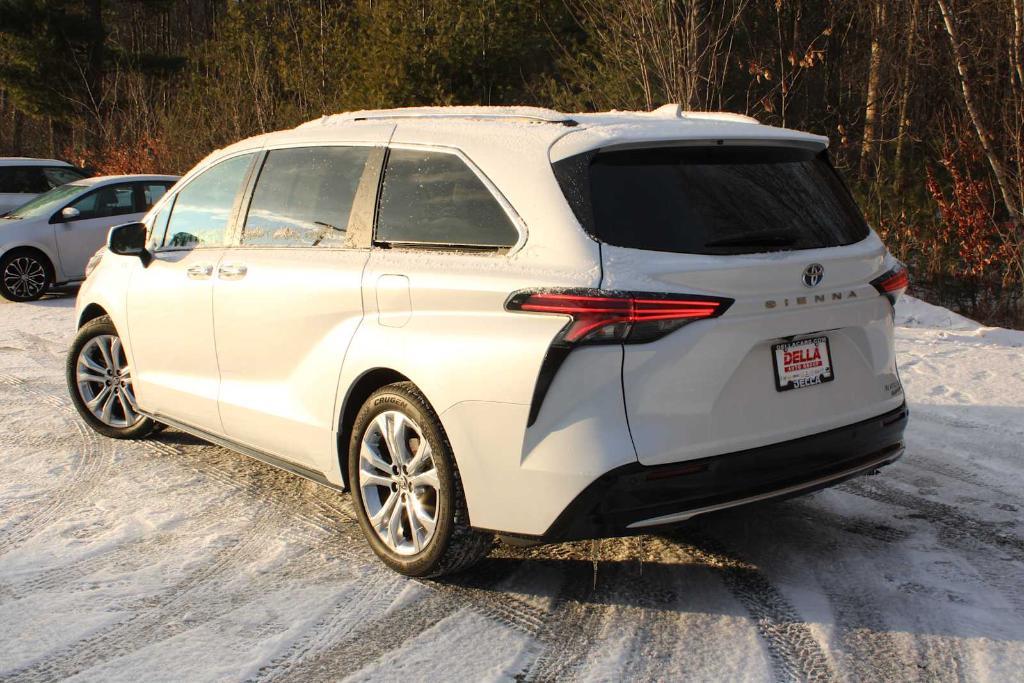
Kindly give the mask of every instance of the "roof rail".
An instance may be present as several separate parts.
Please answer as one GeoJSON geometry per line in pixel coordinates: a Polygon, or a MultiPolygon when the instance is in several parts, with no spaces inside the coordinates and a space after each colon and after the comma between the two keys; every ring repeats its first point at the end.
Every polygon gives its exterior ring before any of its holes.
{"type": "Polygon", "coordinates": [[[356,111],[329,115],[302,125],[328,125],[336,123],[377,120],[414,119],[423,120],[434,120],[469,119],[514,121],[532,123],[550,123],[568,126],[576,126],[577,122],[564,114],[553,110],[536,107],[515,107],[451,106],[449,107],[414,107],[391,109],[356,111]]]}
{"type": "Polygon", "coordinates": [[[473,114],[469,113],[435,114],[415,114],[395,113],[393,114],[376,114],[353,117],[351,121],[399,119],[492,119],[533,123],[550,123],[568,126],[577,126],[578,122],[568,117],[554,119],[541,116],[518,114],[473,114]]]}

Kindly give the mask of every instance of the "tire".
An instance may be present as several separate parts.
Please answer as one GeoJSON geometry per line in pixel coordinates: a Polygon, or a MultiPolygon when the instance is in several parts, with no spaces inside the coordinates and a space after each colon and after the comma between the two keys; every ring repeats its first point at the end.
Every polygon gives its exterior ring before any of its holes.
{"type": "Polygon", "coordinates": [[[138,413],[131,385],[130,369],[116,329],[107,315],[92,320],[82,326],[71,345],[66,362],[66,378],[72,402],[83,419],[93,430],[107,437],[121,439],[140,439],[152,433],[158,425],[153,420],[138,413]]]}
{"type": "Polygon", "coordinates": [[[37,300],[50,289],[54,281],[54,273],[52,265],[47,258],[38,252],[28,249],[16,249],[4,255],[0,262],[0,296],[14,302],[25,302],[37,300]]]}
{"type": "Polygon", "coordinates": [[[465,570],[486,556],[493,544],[493,535],[472,529],[459,474],[451,448],[438,417],[422,393],[409,381],[384,386],[369,397],[356,416],[349,445],[347,472],[359,523],[372,549],[387,566],[404,575],[416,577],[436,577],[465,570]],[[399,465],[391,451],[393,443],[398,456],[399,465]],[[431,511],[433,515],[433,531],[429,529],[431,511]],[[376,514],[378,521],[376,525],[370,517],[376,514]],[[424,441],[429,450],[422,451],[424,441]]]}

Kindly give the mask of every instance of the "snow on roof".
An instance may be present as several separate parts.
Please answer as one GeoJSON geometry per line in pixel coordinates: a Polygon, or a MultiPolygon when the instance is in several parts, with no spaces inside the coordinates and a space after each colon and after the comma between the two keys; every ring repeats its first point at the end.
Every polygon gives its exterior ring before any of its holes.
{"type": "Polygon", "coordinates": [[[389,122],[404,130],[405,141],[458,146],[485,131],[492,140],[505,137],[517,139],[522,146],[537,142],[549,151],[552,162],[597,148],[665,141],[692,140],[708,140],[774,141],[784,144],[802,144],[818,147],[828,146],[827,138],[802,132],[762,125],[753,117],[727,112],[688,112],[677,104],[668,104],[651,111],[616,111],[585,113],[564,113],[545,108],[524,106],[477,106],[421,107],[347,112],[326,116],[300,125],[295,131],[329,130],[333,128],[356,126],[361,122],[389,122]]]}
{"type": "Polygon", "coordinates": [[[0,166],[47,166],[72,167],[70,163],[60,160],[23,157],[0,157],[0,166]]]}
{"type": "Polygon", "coordinates": [[[94,176],[75,181],[75,184],[87,185],[92,185],[111,182],[136,181],[177,181],[180,176],[159,174],[122,174],[118,175],[112,175],[94,176]]]}

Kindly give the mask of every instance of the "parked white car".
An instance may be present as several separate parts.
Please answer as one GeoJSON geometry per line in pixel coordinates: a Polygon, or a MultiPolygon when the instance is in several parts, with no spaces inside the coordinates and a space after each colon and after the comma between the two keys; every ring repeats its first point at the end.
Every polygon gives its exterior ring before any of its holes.
{"type": "Polygon", "coordinates": [[[650,113],[565,114],[534,108],[420,109],[348,113],[240,142],[201,161],[140,223],[111,230],[108,253],[83,286],[77,302],[78,333],[68,355],[67,376],[72,399],[87,424],[111,438],[141,438],[162,424],[172,426],[353,495],[361,527],[374,551],[396,571],[425,577],[462,569],[487,553],[494,537],[543,542],[639,533],[727,507],[809,491],[888,464],[901,455],[907,415],[894,352],[893,303],[907,286],[907,274],[864,220],[826,155],[827,139],[726,114],[686,114],[673,106],[650,113]]]}
{"type": "Polygon", "coordinates": [[[108,231],[113,225],[139,220],[176,181],[177,176],[155,175],[122,175],[79,179],[48,191],[0,218],[0,295],[9,300],[22,302],[38,299],[54,284],[63,284],[84,279],[90,258],[105,244],[108,231]]]}
{"type": "Polygon", "coordinates": [[[59,186],[90,175],[66,162],[50,159],[40,159],[17,157],[0,157],[0,216],[31,200],[40,194],[59,186]]]}

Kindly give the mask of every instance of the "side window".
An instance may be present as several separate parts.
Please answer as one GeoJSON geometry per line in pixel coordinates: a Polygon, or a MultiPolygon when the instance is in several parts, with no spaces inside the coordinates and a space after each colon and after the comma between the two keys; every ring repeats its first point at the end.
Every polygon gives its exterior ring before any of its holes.
{"type": "Polygon", "coordinates": [[[268,153],[255,187],[242,234],[242,244],[253,246],[315,246],[336,247],[345,246],[346,230],[354,199],[370,150],[366,147],[310,147],[274,150],[268,153]]]}
{"type": "Polygon", "coordinates": [[[505,247],[515,245],[519,234],[505,211],[481,179],[457,155],[439,152],[393,149],[389,153],[381,195],[376,235],[377,241],[489,247],[505,247]]]}
{"type": "Polygon", "coordinates": [[[234,203],[245,180],[249,166],[254,155],[249,153],[220,162],[197,176],[177,194],[166,232],[165,247],[219,246],[224,244],[227,229],[234,203]]]}
{"type": "Polygon", "coordinates": [[[10,167],[0,167],[0,193],[15,193],[16,191],[14,168],[10,167]]]}
{"type": "Polygon", "coordinates": [[[153,219],[150,228],[149,249],[153,249],[157,248],[163,244],[168,223],[174,202],[173,196],[161,209],[153,219]]]}
{"type": "Polygon", "coordinates": [[[73,202],[70,206],[78,210],[80,214],[75,220],[111,217],[135,212],[134,191],[131,184],[119,184],[102,187],[73,202]]]}
{"type": "Polygon", "coordinates": [[[70,168],[60,167],[43,168],[42,170],[49,189],[63,185],[86,177],[82,173],[70,168]]]}
{"type": "Polygon", "coordinates": [[[40,194],[52,189],[43,173],[43,169],[39,167],[5,167],[0,170],[0,192],[20,194],[40,194]]]}
{"type": "Polygon", "coordinates": [[[164,183],[139,183],[140,194],[135,198],[139,204],[135,210],[140,213],[148,211],[166,192],[170,186],[164,183]]]}

